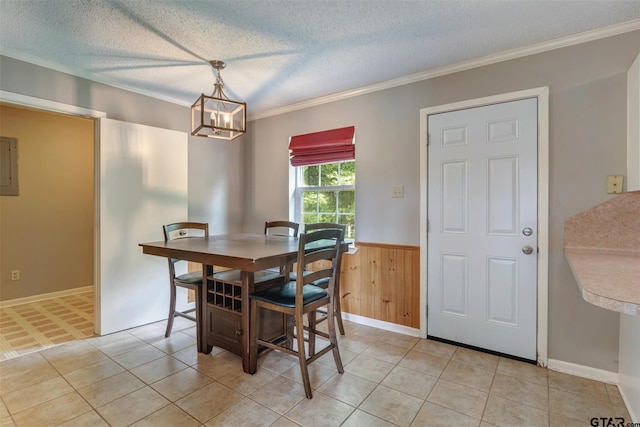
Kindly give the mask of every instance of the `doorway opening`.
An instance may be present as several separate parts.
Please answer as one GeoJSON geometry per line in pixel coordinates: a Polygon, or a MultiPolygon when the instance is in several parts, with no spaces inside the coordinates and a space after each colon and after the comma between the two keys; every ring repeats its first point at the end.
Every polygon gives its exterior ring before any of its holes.
{"type": "Polygon", "coordinates": [[[89,337],[95,335],[95,266],[94,251],[95,207],[94,178],[95,118],[103,114],[71,106],[0,91],[0,107],[2,111],[3,133],[17,137],[20,180],[20,195],[2,198],[2,222],[3,270],[18,269],[17,280],[3,282],[3,300],[0,304],[3,323],[2,334],[3,342],[1,360],[19,356],[66,342],[89,337]]]}

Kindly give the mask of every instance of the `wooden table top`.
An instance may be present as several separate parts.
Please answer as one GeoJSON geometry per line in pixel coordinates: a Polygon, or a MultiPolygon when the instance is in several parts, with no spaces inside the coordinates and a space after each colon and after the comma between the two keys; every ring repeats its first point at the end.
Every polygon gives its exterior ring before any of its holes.
{"type": "Polygon", "coordinates": [[[143,253],[180,259],[206,264],[241,269],[247,271],[257,271],[285,264],[296,259],[298,247],[298,239],[292,237],[257,234],[244,233],[203,237],[194,237],[164,241],[144,243],[139,244],[143,249],[143,253]]]}

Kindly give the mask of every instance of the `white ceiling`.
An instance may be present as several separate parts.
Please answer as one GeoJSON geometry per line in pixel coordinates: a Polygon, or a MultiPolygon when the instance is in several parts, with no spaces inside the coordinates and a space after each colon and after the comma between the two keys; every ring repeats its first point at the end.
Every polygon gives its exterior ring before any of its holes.
{"type": "Polygon", "coordinates": [[[202,93],[212,93],[215,76],[207,60],[220,59],[228,64],[222,75],[229,98],[247,102],[250,117],[265,115],[278,108],[426,72],[581,33],[623,23],[627,27],[640,28],[640,1],[598,0],[509,1],[472,0],[294,1],[244,1],[74,0],[0,0],[0,53],[9,56],[188,106],[202,93]]]}

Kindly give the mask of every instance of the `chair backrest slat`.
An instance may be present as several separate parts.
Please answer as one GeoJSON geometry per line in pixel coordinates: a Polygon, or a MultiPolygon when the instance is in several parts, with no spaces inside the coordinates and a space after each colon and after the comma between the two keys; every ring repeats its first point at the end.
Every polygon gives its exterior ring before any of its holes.
{"type": "Polygon", "coordinates": [[[298,237],[299,225],[298,223],[289,221],[266,221],[265,223],[264,234],[279,235],[283,235],[295,237],[298,237]]]}
{"type": "MultiPolygon", "coordinates": [[[[344,240],[346,231],[346,225],[342,224],[332,223],[326,223],[312,223],[304,224],[304,233],[308,234],[313,233],[324,230],[342,230],[342,240],[344,240]]],[[[341,255],[341,251],[338,255],[337,265],[340,265],[342,253],[341,255]]]]}
{"type": "Polygon", "coordinates": [[[165,241],[173,240],[178,238],[193,237],[192,233],[196,230],[200,230],[203,232],[196,235],[203,236],[209,236],[208,223],[190,222],[178,222],[176,223],[168,224],[163,226],[164,237],[165,241]]]}
{"type": "MultiPolygon", "coordinates": [[[[179,222],[163,225],[164,240],[165,242],[178,239],[198,236],[203,237],[209,236],[208,223],[190,222],[179,222]]],[[[179,260],[177,259],[169,258],[170,270],[173,266],[179,260]]]]}
{"type": "Polygon", "coordinates": [[[311,223],[307,224],[304,224],[304,232],[306,233],[313,232],[321,230],[330,229],[338,229],[343,231],[343,241],[344,239],[344,234],[346,231],[346,225],[342,224],[332,223],[311,223]]]}
{"type": "Polygon", "coordinates": [[[297,263],[296,297],[297,303],[302,303],[302,289],[304,285],[320,279],[329,278],[329,282],[328,291],[331,296],[333,294],[335,279],[339,268],[340,250],[343,239],[343,231],[339,229],[325,229],[301,234],[299,238],[299,245],[297,263]],[[304,266],[319,261],[330,261],[330,266],[311,272],[305,273],[304,266]]]}

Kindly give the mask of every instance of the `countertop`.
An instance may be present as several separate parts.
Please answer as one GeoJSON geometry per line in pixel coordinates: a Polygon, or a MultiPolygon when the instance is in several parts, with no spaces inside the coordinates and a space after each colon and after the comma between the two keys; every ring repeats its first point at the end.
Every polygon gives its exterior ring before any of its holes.
{"type": "Polygon", "coordinates": [[[565,223],[565,254],[567,259],[585,300],[597,306],[631,315],[640,315],[640,191],[625,193],[568,219],[565,223]]]}
{"type": "Polygon", "coordinates": [[[593,304],[608,309],[632,315],[640,315],[640,253],[586,249],[565,248],[565,254],[580,288],[584,299],[593,304]]]}

